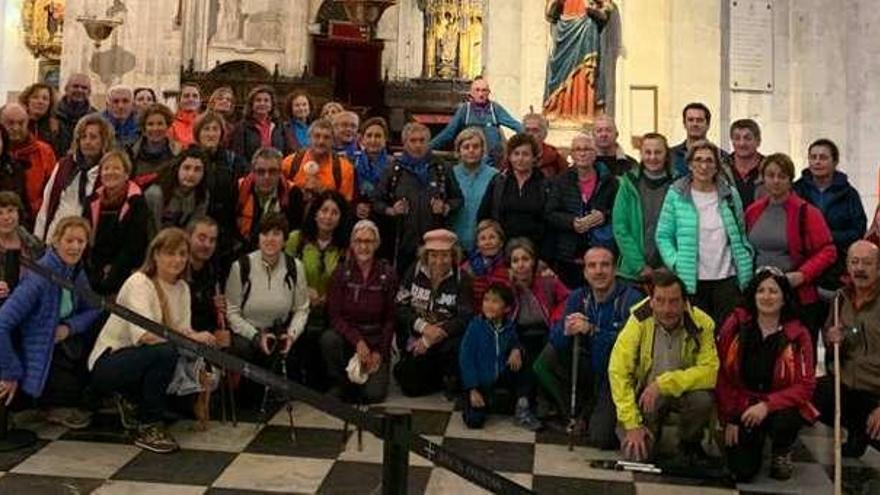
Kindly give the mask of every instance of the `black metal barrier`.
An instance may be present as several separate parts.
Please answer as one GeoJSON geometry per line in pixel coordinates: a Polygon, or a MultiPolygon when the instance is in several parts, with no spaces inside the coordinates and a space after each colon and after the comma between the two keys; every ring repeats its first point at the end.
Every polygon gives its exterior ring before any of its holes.
{"type": "Polygon", "coordinates": [[[29,270],[59,286],[74,292],[95,306],[127,321],[182,348],[201,356],[207,361],[226,370],[238,373],[247,378],[276,391],[286,398],[295,399],[370,432],[384,441],[383,472],[383,494],[403,495],[407,493],[408,451],[413,452],[479,486],[494,493],[505,494],[532,494],[532,491],[502,476],[412,432],[410,413],[392,409],[378,415],[352,407],[331,396],[324,395],[230,354],[188,339],[181,334],[92,292],[77,287],[69,280],[23,256],[20,261],[29,270]]]}

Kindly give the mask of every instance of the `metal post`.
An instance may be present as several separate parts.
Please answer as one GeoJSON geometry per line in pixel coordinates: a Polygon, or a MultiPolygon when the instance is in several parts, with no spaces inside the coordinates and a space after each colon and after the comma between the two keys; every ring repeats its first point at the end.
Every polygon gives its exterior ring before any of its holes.
{"type": "Polygon", "coordinates": [[[412,432],[412,416],[411,411],[403,409],[387,409],[381,416],[383,424],[384,440],[382,495],[403,495],[407,494],[409,459],[408,441],[412,432]]]}
{"type": "Polygon", "coordinates": [[[8,409],[5,403],[5,397],[0,403],[0,452],[5,452],[28,447],[36,443],[37,437],[35,433],[29,430],[17,429],[10,430],[8,423],[8,409]]]}

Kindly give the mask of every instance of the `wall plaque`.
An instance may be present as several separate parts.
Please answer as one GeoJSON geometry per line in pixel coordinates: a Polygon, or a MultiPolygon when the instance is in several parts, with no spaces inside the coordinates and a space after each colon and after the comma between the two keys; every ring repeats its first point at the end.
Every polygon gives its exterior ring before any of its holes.
{"type": "Polygon", "coordinates": [[[774,84],[773,77],[773,0],[730,0],[730,31],[729,62],[730,84],[732,90],[772,92],[774,84]]]}

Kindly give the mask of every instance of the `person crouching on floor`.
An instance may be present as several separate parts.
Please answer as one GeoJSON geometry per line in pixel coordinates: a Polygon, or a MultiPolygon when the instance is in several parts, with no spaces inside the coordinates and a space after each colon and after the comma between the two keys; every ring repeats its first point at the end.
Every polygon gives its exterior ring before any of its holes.
{"type": "MultiPolygon", "coordinates": [[[[88,333],[101,312],[78,295],[57,285],[40,275],[26,270],[23,278],[0,309],[0,400],[16,409],[22,409],[34,404],[46,410],[46,420],[73,429],[80,429],[89,426],[92,416],[84,410],[62,406],[79,405],[86,378],[83,365],[89,344],[88,333]],[[15,395],[19,389],[23,394],[15,395]]],[[[65,217],[58,222],[51,239],[52,248],[38,261],[39,265],[71,281],[80,289],[89,289],[89,284],[81,263],[83,253],[87,247],[90,231],[88,222],[83,217],[65,217]]]]}
{"type": "Polygon", "coordinates": [[[715,389],[720,420],[725,426],[724,442],[729,469],[738,481],[750,481],[761,468],[764,440],[768,435],[772,441],[771,478],[788,480],[793,472],[792,448],[802,426],[815,420],[819,414],[810,401],[815,385],[815,364],[809,332],[797,316],[796,295],[784,273],[776,267],[761,267],[745,292],[745,305],[736,309],[725,322],[720,332],[718,351],[721,364],[715,389]]]}
{"type": "Polygon", "coordinates": [[[473,318],[468,326],[459,351],[459,362],[464,393],[463,419],[468,428],[478,429],[482,428],[490,412],[502,412],[511,408],[500,399],[499,389],[505,389],[517,398],[517,409],[522,403],[528,408],[528,390],[526,386],[525,374],[531,371],[523,368],[523,350],[519,342],[515,321],[511,317],[515,302],[515,296],[512,289],[504,283],[494,282],[487,289],[483,298],[481,315],[473,318]]]}
{"type": "Polygon", "coordinates": [[[584,264],[583,275],[586,284],[569,295],[565,304],[564,316],[553,326],[549,342],[544,348],[533,366],[539,383],[552,399],[558,411],[570,413],[574,352],[578,353],[575,419],[578,433],[586,429],[588,445],[609,450],[619,447],[615,431],[617,417],[610,389],[607,371],[611,352],[619,332],[630,316],[630,309],[645,297],[639,290],[617,276],[615,254],[607,247],[597,246],[587,250],[583,257],[584,264]],[[575,339],[579,337],[580,342],[576,349],[575,339]]]}
{"type": "MultiPolygon", "coordinates": [[[[114,314],[107,320],[100,333],[87,363],[92,372],[92,386],[98,395],[117,394],[117,405],[123,427],[135,431],[134,445],[158,453],[169,453],[178,450],[177,442],[166,429],[162,421],[166,407],[166,393],[173,378],[178,358],[178,352],[172,343],[114,314]]],[[[191,293],[186,281],[190,257],[189,237],[182,229],[168,228],[159,232],[149,245],[143,266],[125,281],[117,296],[116,303],[189,338],[205,345],[215,345],[214,336],[209,332],[196,332],[191,329],[191,293]]]]}
{"type": "Polygon", "coordinates": [[[679,277],[664,268],[653,273],[654,287],[650,298],[633,307],[631,316],[619,334],[611,353],[608,371],[613,401],[616,408],[623,456],[629,460],[639,461],[652,460],[662,427],[671,412],[679,412],[679,451],[690,464],[703,464],[707,459],[700,443],[714,409],[712,393],[719,365],[714,339],[714,322],[706,313],[688,303],[685,286],[679,277]]]}
{"type": "Polygon", "coordinates": [[[458,353],[462,336],[472,316],[472,277],[459,268],[460,252],[457,245],[457,236],[449,230],[437,229],[424,234],[424,245],[419,250],[418,261],[405,273],[396,298],[397,307],[396,320],[397,343],[401,356],[393,372],[404,395],[409,396],[427,395],[443,389],[447,399],[453,401],[459,394],[459,378],[458,353]]]}

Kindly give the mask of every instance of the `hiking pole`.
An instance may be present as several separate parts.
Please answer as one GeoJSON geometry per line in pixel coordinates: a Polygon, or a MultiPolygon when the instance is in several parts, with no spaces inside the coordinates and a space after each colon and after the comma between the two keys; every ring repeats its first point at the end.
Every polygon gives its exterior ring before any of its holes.
{"type": "MultiPolygon", "coordinates": [[[[834,342],[833,347],[833,360],[835,409],[834,416],[834,495],[842,495],[842,467],[841,450],[842,446],[841,415],[841,390],[839,352],[840,346],[839,342],[834,342]]],[[[840,322],[839,302],[840,296],[839,292],[835,297],[833,303],[833,323],[834,327],[838,327],[840,322]]]]}
{"type": "MultiPolygon", "coordinates": [[[[228,378],[226,370],[221,368],[220,371],[220,379],[219,388],[221,408],[221,420],[222,424],[226,424],[227,418],[227,395],[226,391],[228,378]]],[[[218,333],[226,334],[225,318],[215,303],[215,308],[218,333]]],[[[214,292],[215,298],[221,296],[221,293],[219,283],[215,283],[214,292]]]]}
{"type": "Polygon", "coordinates": [[[576,401],[578,374],[578,364],[580,351],[581,335],[575,333],[573,340],[571,382],[570,407],[570,416],[568,428],[568,433],[569,439],[568,450],[573,451],[575,441],[576,417],[576,401]]]}

